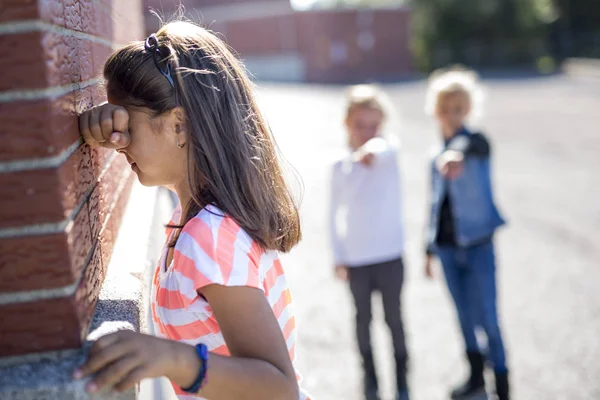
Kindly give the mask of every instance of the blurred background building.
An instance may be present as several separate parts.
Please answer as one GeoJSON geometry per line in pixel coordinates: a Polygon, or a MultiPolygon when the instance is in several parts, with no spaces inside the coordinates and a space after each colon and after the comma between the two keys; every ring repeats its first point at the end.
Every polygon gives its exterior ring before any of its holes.
{"type": "MultiPolygon", "coordinates": [[[[180,4],[184,6],[188,16],[219,32],[240,55],[256,78],[264,80],[322,82],[391,81],[418,72],[424,72],[453,63],[462,63],[478,69],[530,69],[546,73],[553,72],[564,59],[571,57],[600,57],[600,1],[592,0],[291,0],[145,0],[146,6],[166,16],[172,15],[180,4]]],[[[145,13],[147,32],[155,31],[158,26],[158,18],[145,13]]]]}
{"type": "MultiPolygon", "coordinates": [[[[414,69],[409,44],[410,10],[406,7],[391,4],[383,8],[339,8],[298,10],[287,0],[185,0],[181,2],[189,16],[223,35],[226,40],[243,58],[249,70],[259,79],[270,80],[324,82],[342,82],[368,80],[390,80],[404,77],[414,69]]],[[[169,0],[146,0],[146,5],[167,16],[173,13],[180,2],[169,0]]],[[[145,23],[149,33],[158,29],[158,19],[147,13],[145,23]]]]}

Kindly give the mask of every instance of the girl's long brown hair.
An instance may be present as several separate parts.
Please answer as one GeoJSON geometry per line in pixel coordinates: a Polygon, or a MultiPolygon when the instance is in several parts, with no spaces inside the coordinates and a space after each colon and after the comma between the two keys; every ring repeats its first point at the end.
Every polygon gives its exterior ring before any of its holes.
{"type": "Polygon", "coordinates": [[[257,105],[253,92],[254,88],[243,66],[223,41],[207,30],[190,22],[176,21],[165,24],[157,33],[160,66],[164,71],[169,65],[174,83],[174,88],[155,65],[153,54],[145,50],[143,41],[131,43],[113,54],[106,62],[104,72],[108,94],[126,105],[145,107],[151,110],[158,116],[178,106],[185,110],[188,128],[187,155],[190,173],[188,178],[193,194],[183,224],[193,218],[206,204],[214,204],[235,220],[249,235],[266,249],[288,251],[302,238],[297,205],[285,182],[279,162],[273,137],[257,105]]]}

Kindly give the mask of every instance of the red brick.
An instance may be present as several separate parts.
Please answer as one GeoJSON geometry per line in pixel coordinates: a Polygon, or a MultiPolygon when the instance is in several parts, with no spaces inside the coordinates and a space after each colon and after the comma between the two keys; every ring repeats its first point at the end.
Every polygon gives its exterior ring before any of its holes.
{"type": "MultiPolygon", "coordinates": [[[[31,34],[15,35],[18,41],[18,36],[25,37],[28,35],[40,35],[41,52],[44,57],[43,63],[36,66],[43,68],[41,75],[43,82],[28,82],[24,85],[18,85],[19,89],[40,88],[69,85],[74,82],[80,82],[91,78],[91,71],[86,71],[81,67],[86,65],[86,61],[79,58],[78,48],[83,40],[78,38],[65,36],[49,32],[47,33],[35,33],[31,34]]],[[[18,68],[18,65],[13,66],[18,68]]]]}
{"type": "Polygon", "coordinates": [[[81,343],[79,335],[80,329],[79,321],[69,299],[64,298],[60,299],[52,299],[34,302],[10,304],[0,306],[0,333],[0,356],[13,356],[36,352],[74,348],[79,347],[81,343]]]}
{"type": "Polygon", "coordinates": [[[73,224],[67,227],[65,232],[47,235],[0,239],[0,292],[8,292],[45,289],[61,287],[74,283],[79,276],[92,249],[92,243],[88,209],[84,207],[78,214],[73,224]]]}
{"type": "MultiPolygon", "coordinates": [[[[130,172],[123,177],[124,183],[121,192],[117,194],[108,214],[106,224],[97,242],[96,248],[78,286],[75,295],[64,298],[4,305],[0,307],[0,342],[0,356],[17,355],[34,352],[66,349],[79,347],[88,329],[116,237],[129,195],[133,176],[130,172]]],[[[76,224],[83,229],[78,234],[75,228],[69,240],[71,254],[77,255],[77,250],[72,247],[75,243],[82,251],[87,246],[80,246],[79,242],[88,242],[85,232],[85,216],[81,221],[76,224]]],[[[46,243],[50,246],[58,245],[50,237],[46,243]]],[[[0,242],[0,250],[2,245],[11,245],[0,242]]]]}
{"type": "Polygon", "coordinates": [[[39,32],[32,32],[32,33],[9,35],[2,35],[0,42],[0,54],[11,54],[11,57],[0,57],[0,69],[2,73],[0,76],[0,91],[28,88],[34,88],[47,87],[46,82],[45,53],[41,47],[43,34],[39,32]]]}
{"type": "Polygon", "coordinates": [[[57,170],[60,184],[58,189],[60,194],[62,194],[61,201],[65,217],[70,216],[75,208],[81,204],[91,191],[97,177],[94,173],[92,161],[91,150],[89,146],[83,145],[57,170]]]}
{"type": "MultiPolygon", "coordinates": [[[[0,239],[0,291],[10,296],[10,292],[57,288],[79,282],[76,292],[68,297],[2,305],[0,309],[0,356],[79,347],[88,328],[111,254],[134,177],[123,156],[117,157],[99,182],[97,178],[110,158],[111,151],[95,150],[82,146],[61,165],[55,168],[0,174],[0,228],[64,221],[90,195],[74,221],[65,231],[52,234],[0,239]],[[88,266],[82,270],[94,246],[95,250],[88,266]]],[[[54,88],[87,81],[99,75],[112,46],[100,42],[52,32],[33,32],[1,36],[0,52],[13,55],[10,60],[0,59],[0,91],[54,88]]],[[[5,144],[0,151],[0,162],[35,159],[58,155],[79,139],[77,114],[106,100],[102,88],[88,87],[59,97],[38,100],[9,102],[0,105],[0,138],[5,144]]],[[[89,33],[101,39],[123,43],[133,39],[144,39],[140,0],[124,1],[108,0],[0,0],[0,22],[39,20],[72,30],[89,33]]]]}
{"type": "MultiPolygon", "coordinates": [[[[52,32],[30,32],[21,34],[3,35],[0,41],[0,52],[11,55],[11,57],[0,57],[0,69],[4,72],[0,76],[0,91],[20,89],[37,89],[58,86],[64,86],[76,82],[85,82],[98,76],[97,72],[94,68],[94,61],[92,55],[92,44],[90,40],[67,35],[63,35],[52,32]]],[[[105,47],[104,53],[110,54],[111,47],[100,43],[93,43],[97,47],[105,47]]]]}
{"type": "MultiPolygon", "coordinates": [[[[102,84],[97,84],[99,85],[94,85],[89,87],[91,96],[91,99],[94,106],[102,104],[107,102],[107,100],[106,87],[102,84]]],[[[102,69],[103,65],[100,68],[99,75],[97,76],[101,76],[102,69]]]]}
{"type": "MultiPolygon", "coordinates": [[[[124,156],[118,155],[112,162],[107,170],[104,171],[101,179],[94,189],[88,201],[88,208],[90,215],[90,220],[92,235],[94,239],[99,236],[115,203],[118,199],[119,194],[117,190],[119,186],[132,172],[124,156]]],[[[101,169],[99,163],[94,166],[97,171],[101,169]]]]}
{"type": "MultiPolygon", "coordinates": [[[[107,40],[112,40],[113,34],[113,23],[111,5],[106,2],[90,0],[76,0],[79,4],[81,23],[84,32],[103,38],[107,40]]],[[[126,2],[122,2],[120,9],[130,1],[126,2]]]]}
{"type": "Polygon", "coordinates": [[[360,15],[366,11],[349,10],[326,12],[308,12],[295,14],[298,49],[306,63],[307,81],[330,82],[362,81],[377,78],[382,79],[399,77],[411,71],[411,55],[409,49],[409,27],[410,11],[403,10],[377,10],[369,12],[371,21],[364,28],[359,27],[360,15]],[[330,47],[334,42],[346,45],[347,59],[339,63],[334,63],[330,54],[330,47]],[[371,32],[375,40],[371,49],[361,49],[358,45],[359,34],[365,31],[371,32]]]}
{"type": "Polygon", "coordinates": [[[96,84],[87,87],[83,89],[76,91],[75,98],[75,108],[77,115],[78,115],[86,111],[90,108],[101,104],[107,101],[105,88],[103,84],[96,84]]]}
{"type": "Polygon", "coordinates": [[[74,297],[72,304],[75,308],[79,323],[79,330],[80,338],[84,338],[87,334],[102,285],[107,272],[108,264],[102,262],[103,258],[104,249],[100,243],[98,242],[89,264],[85,270],[74,297]]]}
{"type": "MultiPolygon", "coordinates": [[[[112,9],[111,5],[104,2],[92,0],[62,0],[64,4],[65,26],[70,29],[90,34],[110,41],[112,38],[112,9]]],[[[129,0],[126,2],[121,2],[119,9],[131,2],[129,0]]]]}
{"type": "MultiPolygon", "coordinates": [[[[294,30],[294,20],[293,13],[289,15],[260,18],[227,22],[225,25],[227,43],[234,49],[243,55],[261,55],[278,54],[285,50],[289,50],[289,45],[285,39],[287,37],[285,29],[294,30]],[[253,32],[249,36],[248,32],[253,32]]],[[[295,31],[290,33],[295,36],[295,31]]]]}
{"type": "Polygon", "coordinates": [[[80,9],[79,1],[75,0],[62,0],[63,13],[65,22],[64,25],[66,28],[75,30],[82,31],[80,9]]]}
{"type": "Polygon", "coordinates": [[[74,109],[74,94],[70,93],[54,100],[48,99],[29,101],[22,101],[0,104],[0,140],[4,144],[0,148],[0,162],[18,159],[25,159],[51,156],[56,155],[73,143],[79,138],[78,121],[74,109]]]}
{"type": "Polygon", "coordinates": [[[0,9],[0,22],[4,22],[26,20],[33,20],[37,19],[57,25],[63,26],[64,24],[62,1],[58,0],[49,1],[45,0],[41,1],[37,0],[3,0],[0,9]]]}
{"type": "Polygon", "coordinates": [[[0,185],[3,189],[0,193],[0,227],[14,227],[42,223],[59,222],[70,216],[77,205],[81,203],[91,186],[94,178],[90,152],[88,146],[80,146],[75,153],[58,168],[18,172],[7,174],[0,174],[0,185]]]}
{"type": "Polygon", "coordinates": [[[111,210],[103,230],[100,235],[100,241],[103,250],[102,255],[103,257],[102,262],[107,265],[110,261],[115,242],[117,238],[121,222],[129,197],[133,181],[136,178],[131,174],[125,178],[124,185],[111,210]]]}
{"type": "Polygon", "coordinates": [[[5,292],[32,289],[44,289],[47,283],[52,287],[59,287],[69,284],[69,280],[64,278],[65,274],[65,268],[69,263],[69,257],[66,237],[64,233],[31,237],[5,238],[0,240],[0,291],[5,292]]]}
{"type": "Polygon", "coordinates": [[[91,57],[93,61],[93,69],[95,73],[95,76],[101,77],[103,74],[103,68],[106,61],[113,51],[113,49],[107,47],[99,44],[94,43],[92,47],[92,52],[91,57]]]}
{"type": "MultiPolygon", "coordinates": [[[[92,86],[75,91],[72,95],[73,101],[73,116],[77,116],[89,109],[94,105],[92,95],[92,86]]],[[[76,117],[77,134],[79,135],[79,125],[76,117]]]]}
{"type": "Polygon", "coordinates": [[[0,185],[3,189],[0,193],[0,228],[15,227],[37,223],[48,223],[61,221],[66,217],[62,208],[58,191],[58,177],[55,170],[46,169],[34,171],[26,171],[8,174],[0,174],[0,185]]]}
{"type": "Polygon", "coordinates": [[[0,118],[3,122],[0,126],[0,139],[4,144],[0,149],[0,162],[4,161],[46,157],[57,155],[80,138],[78,120],[78,115],[93,106],[107,101],[103,86],[95,85],[73,92],[56,99],[46,99],[30,101],[21,101],[0,104],[0,118]]]}
{"type": "Polygon", "coordinates": [[[101,262],[101,249],[98,245],[90,263],[85,270],[79,285],[75,293],[68,297],[9,304],[0,306],[0,356],[15,356],[35,352],[60,350],[80,347],[88,329],[106,271],[105,267],[101,262]]]}

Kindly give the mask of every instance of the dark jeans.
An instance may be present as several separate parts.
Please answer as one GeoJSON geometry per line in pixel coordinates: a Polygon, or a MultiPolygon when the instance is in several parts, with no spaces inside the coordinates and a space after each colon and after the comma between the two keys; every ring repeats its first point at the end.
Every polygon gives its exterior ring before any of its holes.
{"type": "Polygon", "coordinates": [[[401,258],[391,261],[375,264],[349,268],[349,279],[350,287],[354,300],[356,312],[356,332],[359,350],[364,359],[372,354],[370,335],[370,323],[372,319],[371,304],[371,296],[374,291],[378,290],[381,294],[385,316],[385,320],[391,332],[396,357],[407,358],[404,329],[401,317],[401,305],[400,300],[404,274],[404,266],[401,258]]]}
{"type": "Polygon", "coordinates": [[[487,336],[489,349],[489,357],[494,366],[495,371],[501,373],[506,372],[505,352],[497,315],[496,298],[495,256],[493,242],[466,248],[462,248],[451,246],[438,246],[437,254],[442,264],[448,288],[455,304],[459,322],[468,352],[480,352],[475,332],[477,327],[482,327],[487,336]]]}

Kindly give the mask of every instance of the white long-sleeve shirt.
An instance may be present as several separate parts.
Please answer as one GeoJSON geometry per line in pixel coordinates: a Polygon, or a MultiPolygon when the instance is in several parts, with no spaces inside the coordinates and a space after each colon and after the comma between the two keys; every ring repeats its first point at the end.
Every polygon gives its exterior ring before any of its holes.
{"type": "Polygon", "coordinates": [[[362,147],[375,155],[373,163],[369,166],[362,165],[355,153],[348,153],[333,164],[331,179],[330,206],[330,236],[335,264],[355,267],[389,261],[402,256],[404,249],[404,233],[398,150],[398,146],[377,136],[362,147]]]}

